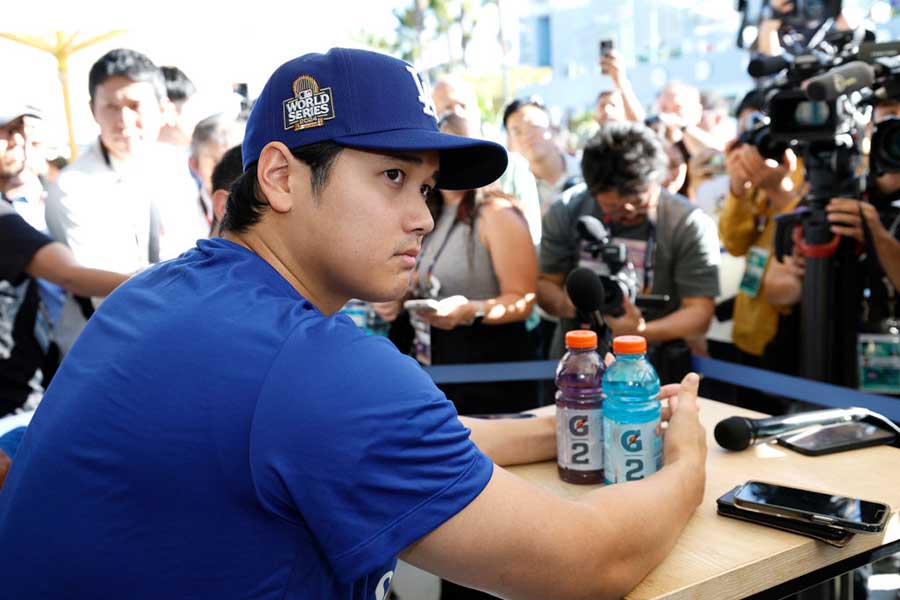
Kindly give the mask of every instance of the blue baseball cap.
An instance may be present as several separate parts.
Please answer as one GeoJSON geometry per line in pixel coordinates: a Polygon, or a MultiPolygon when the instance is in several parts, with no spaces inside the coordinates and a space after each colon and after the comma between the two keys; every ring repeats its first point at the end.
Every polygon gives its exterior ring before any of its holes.
{"type": "Polygon", "coordinates": [[[492,142],[440,132],[431,98],[416,70],[404,61],[371,51],[334,47],[325,54],[311,53],[292,60],[279,67],[267,81],[249,116],[242,148],[244,170],[257,161],[265,145],[278,140],[291,149],[329,140],[346,147],[378,151],[439,151],[440,161],[437,188],[460,190],[482,187],[498,179],[506,169],[508,157],[504,148],[492,142]]]}

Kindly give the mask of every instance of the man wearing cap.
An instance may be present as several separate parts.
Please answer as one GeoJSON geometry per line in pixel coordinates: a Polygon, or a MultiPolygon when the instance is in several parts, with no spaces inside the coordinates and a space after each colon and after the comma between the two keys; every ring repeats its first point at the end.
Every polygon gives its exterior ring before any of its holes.
{"type": "MultiPolygon", "coordinates": [[[[57,368],[59,355],[52,343],[53,323],[61,303],[53,292],[58,286],[78,292],[105,296],[126,277],[79,267],[66,247],[53,241],[26,218],[30,211],[17,209],[29,203],[21,196],[23,173],[27,176],[26,167],[27,159],[24,118],[37,115],[30,106],[0,98],[0,417],[21,409],[33,409],[57,368]]],[[[39,197],[34,201],[42,211],[39,197]]]]}
{"type": "Polygon", "coordinates": [[[554,419],[530,419],[509,423],[462,421],[427,375],[385,339],[365,335],[338,309],[351,297],[379,302],[400,297],[408,287],[423,236],[434,226],[422,197],[435,185],[455,190],[482,186],[497,178],[507,164],[503,149],[493,143],[440,133],[420,78],[408,63],[369,51],[337,49],[285,62],[270,78],[251,113],[243,146],[244,171],[228,201],[221,238],[201,241],[196,249],[137,275],[101,306],[66,359],[24,439],[0,497],[0,582],[9,597],[72,598],[234,598],[385,599],[398,557],[455,581],[511,597],[562,598],[624,594],[666,555],[703,494],[705,437],[696,415],[696,381],[687,381],[666,433],[666,467],[648,479],[586,494],[576,502],[549,494],[493,465],[553,457],[554,419]]]}

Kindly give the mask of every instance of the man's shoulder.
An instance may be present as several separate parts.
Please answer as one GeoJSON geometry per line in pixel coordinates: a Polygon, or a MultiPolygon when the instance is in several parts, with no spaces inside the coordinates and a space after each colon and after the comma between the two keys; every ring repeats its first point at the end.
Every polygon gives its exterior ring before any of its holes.
{"type": "Polygon", "coordinates": [[[48,191],[49,196],[67,195],[72,192],[81,190],[83,186],[96,182],[96,176],[107,172],[112,173],[105,163],[97,145],[93,144],[86,148],[76,159],[61,170],[56,180],[50,187],[48,191]]]}
{"type": "Polygon", "coordinates": [[[704,227],[709,226],[715,228],[715,224],[711,217],[699,207],[691,203],[689,199],[679,194],[674,194],[662,189],[660,197],[657,223],[662,233],[672,234],[689,224],[704,227]]]}
{"type": "Polygon", "coordinates": [[[585,183],[581,182],[567,189],[560,194],[557,200],[550,208],[559,205],[557,210],[574,215],[589,214],[593,211],[595,204],[592,196],[589,192],[585,183]]]}

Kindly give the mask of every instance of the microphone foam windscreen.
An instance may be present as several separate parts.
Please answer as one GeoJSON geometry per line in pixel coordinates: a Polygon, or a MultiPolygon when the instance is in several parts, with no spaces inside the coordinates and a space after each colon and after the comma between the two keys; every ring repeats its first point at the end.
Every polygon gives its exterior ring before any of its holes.
{"type": "Polygon", "coordinates": [[[722,447],[729,450],[738,451],[745,449],[750,445],[752,438],[752,431],[747,418],[735,416],[720,421],[715,427],[714,432],[714,436],[718,444],[722,447]]]}
{"type": "Polygon", "coordinates": [[[577,309],[588,312],[592,312],[599,309],[602,305],[604,294],[603,286],[598,276],[590,269],[583,267],[579,267],[570,272],[566,280],[566,289],[570,298],[577,309]]]}

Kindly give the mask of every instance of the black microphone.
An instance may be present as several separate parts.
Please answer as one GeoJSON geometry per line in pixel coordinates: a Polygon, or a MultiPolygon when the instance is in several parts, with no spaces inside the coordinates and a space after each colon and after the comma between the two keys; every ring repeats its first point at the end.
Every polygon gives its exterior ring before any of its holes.
{"type": "Polygon", "coordinates": [[[872,86],[875,80],[875,71],[873,67],[861,61],[854,61],[844,65],[834,68],[825,73],[809,79],[805,90],[808,98],[817,101],[832,101],[845,94],[872,86]]]}
{"type": "Polygon", "coordinates": [[[749,62],[748,69],[748,74],[753,77],[761,77],[775,74],[787,68],[792,64],[792,60],[786,55],[778,56],[759,56],[754,58],[749,62]]]}
{"type": "Polygon", "coordinates": [[[601,338],[605,330],[605,323],[599,310],[602,305],[605,293],[603,285],[596,273],[586,267],[580,267],[571,271],[566,279],[566,290],[579,315],[579,319],[588,322],[591,327],[601,338]]]}
{"type": "Polygon", "coordinates": [[[715,439],[720,446],[729,450],[740,451],[752,445],[766,442],[783,434],[816,425],[824,425],[861,419],[869,415],[869,410],[853,407],[846,409],[828,409],[760,419],[752,419],[737,416],[724,419],[717,424],[714,430],[715,439]]]}

